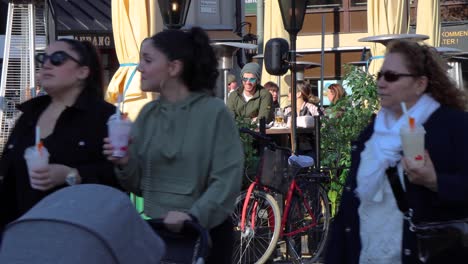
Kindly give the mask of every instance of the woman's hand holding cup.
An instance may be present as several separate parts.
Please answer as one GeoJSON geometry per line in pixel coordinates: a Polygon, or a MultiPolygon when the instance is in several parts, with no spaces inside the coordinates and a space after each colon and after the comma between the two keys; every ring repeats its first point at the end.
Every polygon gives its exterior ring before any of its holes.
{"type": "Polygon", "coordinates": [[[129,160],[129,155],[127,151],[124,157],[117,157],[113,156],[114,150],[114,148],[112,144],[111,143],[109,138],[104,138],[103,152],[104,156],[106,156],[108,160],[112,162],[116,165],[125,165],[127,164],[129,160]]]}
{"type": "Polygon", "coordinates": [[[403,157],[402,164],[406,175],[411,183],[424,186],[432,191],[437,192],[437,177],[435,169],[431,159],[428,152],[425,150],[424,158],[424,162],[423,166],[414,162],[411,158],[403,157]]]}
{"type": "MultiPolygon", "coordinates": [[[[30,177],[30,183],[32,188],[37,190],[46,191],[52,189],[57,186],[65,184],[65,180],[66,176],[71,169],[71,168],[65,165],[61,164],[50,164],[45,167],[32,169],[29,171],[30,177]]],[[[78,177],[78,183],[82,182],[81,181],[81,177],[78,177]]]]}

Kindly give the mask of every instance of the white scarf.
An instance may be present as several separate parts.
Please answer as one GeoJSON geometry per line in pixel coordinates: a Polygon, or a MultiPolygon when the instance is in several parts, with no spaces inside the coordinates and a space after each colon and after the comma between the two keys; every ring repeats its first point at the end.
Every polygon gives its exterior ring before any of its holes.
{"type": "MultiPolygon", "coordinates": [[[[356,193],[362,202],[378,202],[382,201],[383,195],[383,182],[385,178],[385,172],[388,167],[395,166],[401,158],[401,152],[402,148],[399,134],[400,132],[400,127],[408,122],[404,115],[397,120],[392,112],[382,107],[377,116],[374,125],[374,131],[371,137],[365,144],[365,148],[360,157],[374,157],[373,159],[361,160],[357,173],[357,186],[356,193]]],[[[409,116],[415,118],[416,124],[421,125],[426,122],[432,113],[439,108],[440,104],[427,94],[423,94],[419,99],[408,111],[409,116]]]]}
{"type": "MultiPolygon", "coordinates": [[[[360,225],[360,235],[362,246],[359,262],[361,264],[396,264],[401,263],[401,244],[403,224],[403,214],[399,211],[392,191],[384,171],[390,166],[395,166],[401,158],[401,141],[399,135],[400,127],[409,121],[403,116],[397,120],[394,114],[387,109],[382,109],[378,114],[374,126],[374,132],[370,139],[365,143],[365,148],[361,154],[361,160],[357,174],[357,187],[356,192],[361,201],[358,210],[360,225]],[[379,232],[379,236],[374,235],[379,232]]],[[[426,122],[430,115],[440,106],[431,96],[423,95],[409,111],[409,115],[415,118],[417,124],[421,125],[426,122]]],[[[401,181],[403,176],[401,164],[398,164],[398,170],[401,181]]]]}

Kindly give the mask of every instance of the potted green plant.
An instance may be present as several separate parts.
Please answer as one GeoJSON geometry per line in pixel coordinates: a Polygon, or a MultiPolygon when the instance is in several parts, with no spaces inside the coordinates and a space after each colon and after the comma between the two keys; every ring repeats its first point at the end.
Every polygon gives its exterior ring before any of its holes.
{"type": "MultiPolygon", "coordinates": [[[[254,146],[254,140],[251,136],[247,134],[241,133],[240,138],[243,145],[244,155],[244,175],[242,185],[242,189],[244,189],[254,180],[258,165],[259,159],[257,150],[254,146]]],[[[252,123],[251,118],[236,118],[236,123],[239,128],[247,128],[255,131],[258,127],[256,123],[252,123]]]]}
{"type": "Polygon", "coordinates": [[[321,136],[322,167],[331,168],[330,173],[331,181],[329,189],[329,196],[332,206],[332,214],[334,215],[340,200],[342,190],[351,162],[351,143],[369,123],[373,114],[375,113],[379,106],[378,102],[376,82],[372,76],[356,67],[346,67],[346,73],[343,80],[343,84],[351,88],[352,93],[341,99],[336,104],[332,105],[325,110],[325,118],[322,119],[321,136]]]}

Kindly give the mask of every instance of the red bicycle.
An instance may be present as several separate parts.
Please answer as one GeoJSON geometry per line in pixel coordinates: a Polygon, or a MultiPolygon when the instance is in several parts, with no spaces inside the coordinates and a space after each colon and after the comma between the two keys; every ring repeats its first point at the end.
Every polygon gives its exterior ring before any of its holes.
{"type": "Polygon", "coordinates": [[[232,216],[236,238],[233,259],[233,263],[264,263],[273,257],[287,259],[296,263],[312,263],[318,259],[324,248],[327,237],[330,220],[330,208],[326,190],[323,185],[328,178],[326,173],[320,172],[308,166],[302,166],[290,159],[291,149],[278,146],[269,138],[262,134],[246,129],[241,129],[241,132],[249,134],[261,142],[265,147],[256,177],[247,190],[241,193],[237,198],[234,212],[232,216]]]}

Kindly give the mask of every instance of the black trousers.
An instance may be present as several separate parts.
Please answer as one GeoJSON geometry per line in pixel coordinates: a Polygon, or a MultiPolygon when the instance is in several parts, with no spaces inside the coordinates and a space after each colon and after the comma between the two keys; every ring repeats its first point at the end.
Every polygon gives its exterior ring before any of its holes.
{"type": "Polygon", "coordinates": [[[234,233],[232,221],[230,217],[219,225],[211,229],[209,233],[212,241],[212,246],[206,264],[228,264],[232,263],[232,257],[234,242],[234,233]]]}

